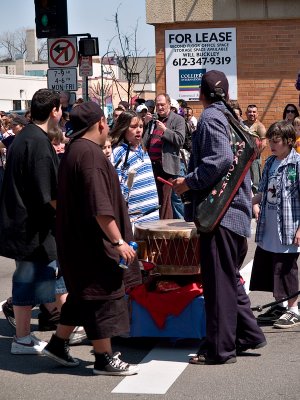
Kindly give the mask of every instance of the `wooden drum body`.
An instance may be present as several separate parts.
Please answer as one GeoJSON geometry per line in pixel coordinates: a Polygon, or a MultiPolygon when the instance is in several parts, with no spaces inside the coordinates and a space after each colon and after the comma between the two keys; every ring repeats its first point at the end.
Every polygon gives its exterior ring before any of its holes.
{"type": "Polygon", "coordinates": [[[194,223],[189,223],[182,220],[174,219],[167,219],[158,221],[135,224],[135,239],[138,243],[140,248],[138,253],[140,258],[144,259],[148,258],[148,261],[155,263],[157,267],[156,271],[164,275],[192,275],[200,273],[200,255],[198,235],[194,223]]]}

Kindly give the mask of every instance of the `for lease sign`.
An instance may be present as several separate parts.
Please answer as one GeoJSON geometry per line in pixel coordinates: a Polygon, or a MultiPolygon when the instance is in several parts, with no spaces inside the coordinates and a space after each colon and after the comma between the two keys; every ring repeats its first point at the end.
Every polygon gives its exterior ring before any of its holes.
{"type": "Polygon", "coordinates": [[[236,35],[236,28],[213,28],[211,29],[171,30],[165,31],[166,78],[167,92],[171,97],[177,99],[181,98],[187,101],[197,101],[199,98],[199,87],[201,84],[202,75],[209,70],[219,70],[225,73],[229,82],[229,94],[231,99],[237,99],[236,35]]]}

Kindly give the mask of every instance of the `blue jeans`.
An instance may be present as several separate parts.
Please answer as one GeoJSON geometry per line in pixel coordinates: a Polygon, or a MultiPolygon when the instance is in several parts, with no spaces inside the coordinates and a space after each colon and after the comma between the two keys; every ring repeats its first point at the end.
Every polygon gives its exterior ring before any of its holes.
{"type": "MultiPolygon", "coordinates": [[[[171,202],[173,213],[173,218],[176,219],[184,219],[184,206],[181,200],[181,197],[174,192],[174,190],[172,190],[171,198],[171,202]]],[[[184,162],[182,161],[180,161],[180,172],[179,176],[182,177],[184,177],[186,172],[184,162]]]]}
{"type": "Polygon", "coordinates": [[[24,306],[38,304],[50,303],[56,300],[55,294],[56,294],[56,281],[57,264],[55,260],[47,264],[39,262],[23,261],[16,261],[16,269],[13,275],[13,286],[12,290],[13,304],[19,306],[24,306]]]}

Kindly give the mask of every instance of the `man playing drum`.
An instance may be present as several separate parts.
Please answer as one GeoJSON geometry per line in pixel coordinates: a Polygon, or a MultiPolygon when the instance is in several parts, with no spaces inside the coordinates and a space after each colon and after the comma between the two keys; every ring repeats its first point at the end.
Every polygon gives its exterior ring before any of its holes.
{"type": "MultiPolygon", "coordinates": [[[[250,174],[248,173],[219,225],[212,232],[200,234],[200,260],[204,291],[206,315],[206,343],[199,351],[196,356],[190,359],[190,363],[197,364],[229,364],[236,362],[236,355],[249,349],[257,349],[266,345],[266,340],[261,330],[257,325],[255,318],[250,308],[250,302],[241,283],[238,267],[241,266],[247,250],[247,238],[250,234],[251,206],[251,191],[250,174]]],[[[192,158],[189,165],[189,174],[184,178],[178,178],[172,181],[176,192],[180,194],[192,189],[194,207],[197,200],[197,196],[219,181],[228,171],[233,161],[233,153],[230,146],[229,125],[224,113],[225,109],[222,99],[228,100],[228,81],[223,72],[212,70],[203,75],[201,85],[200,100],[205,108],[198,123],[197,129],[193,135],[192,158]]]]}

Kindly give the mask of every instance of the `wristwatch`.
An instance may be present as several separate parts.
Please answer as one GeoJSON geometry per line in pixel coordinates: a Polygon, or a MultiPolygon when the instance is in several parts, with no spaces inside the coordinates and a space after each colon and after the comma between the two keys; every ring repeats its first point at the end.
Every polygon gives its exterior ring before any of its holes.
{"type": "Polygon", "coordinates": [[[122,239],[120,239],[116,242],[112,243],[113,246],[122,246],[120,245],[124,244],[124,240],[122,239]]]}

